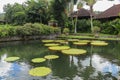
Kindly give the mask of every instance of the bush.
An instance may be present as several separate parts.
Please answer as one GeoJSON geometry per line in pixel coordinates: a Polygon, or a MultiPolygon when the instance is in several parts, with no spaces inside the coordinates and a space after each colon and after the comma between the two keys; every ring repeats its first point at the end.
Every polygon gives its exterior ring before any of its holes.
{"type": "Polygon", "coordinates": [[[17,36],[27,36],[42,35],[56,34],[60,33],[60,28],[56,27],[49,26],[37,23],[31,24],[33,23],[27,23],[23,26],[10,26],[0,27],[0,37],[4,37],[17,36]]]}
{"type": "Polygon", "coordinates": [[[70,31],[68,28],[64,28],[63,31],[64,34],[68,34],[70,31]]]}
{"type": "Polygon", "coordinates": [[[96,26],[94,26],[93,29],[94,33],[99,33],[100,31],[100,27],[96,26]]]}

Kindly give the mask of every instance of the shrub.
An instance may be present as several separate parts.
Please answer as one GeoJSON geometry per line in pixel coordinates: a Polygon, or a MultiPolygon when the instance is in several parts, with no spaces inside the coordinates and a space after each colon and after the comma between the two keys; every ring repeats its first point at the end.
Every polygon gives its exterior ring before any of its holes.
{"type": "Polygon", "coordinates": [[[94,33],[99,33],[100,31],[100,27],[96,26],[94,26],[93,29],[94,33]]]}
{"type": "Polygon", "coordinates": [[[0,27],[0,37],[4,37],[15,36],[24,36],[22,37],[27,36],[40,35],[44,35],[55,34],[60,33],[60,28],[56,27],[48,26],[43,24],[35,23],[34,24],[30,23],[26,23],[26,24],[23,25],[25,26],[7,26],[9,25],[2,27],[0,27]]]}
{"type": "Polygon", "coordinates": [[[68,28],[64,28],[63,31],[64,34],[68,34],[70,31],[68,28]]]}

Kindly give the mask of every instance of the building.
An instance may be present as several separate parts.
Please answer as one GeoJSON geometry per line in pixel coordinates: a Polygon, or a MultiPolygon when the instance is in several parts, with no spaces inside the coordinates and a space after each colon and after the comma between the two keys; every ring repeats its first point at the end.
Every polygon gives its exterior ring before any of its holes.
{"type": "Polygon", "coordinates": [[[120,4],[116,5],[115,5],[103,12],[95,16],[94,18],[100,20],[113,20],[117,18],[120,18],[120,4]]]}

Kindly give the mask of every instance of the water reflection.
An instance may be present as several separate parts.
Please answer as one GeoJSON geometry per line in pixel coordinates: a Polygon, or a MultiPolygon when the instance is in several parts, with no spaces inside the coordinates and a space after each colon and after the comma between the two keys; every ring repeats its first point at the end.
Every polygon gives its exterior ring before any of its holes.
{"type": "Polygon", "coordinates": [[[7,79],[12,80],[22,80],[23,78],[26,79],[28,78],[25,76],[29,76],[28,73],[29,72],[25,72],[29,70],[29,65],[28,65],[24,63],[15,62],[11,63],[4,61],[4,60],[7,56],[7,54],[5,54],[1,56],[0,65],[0,80],[9,80],[7,79]]]}
{"type": "MultiPolygon", "coordinates": [[[[118,42],[111,42],[108,46],[104,47],[87,46],[81,47],[76,47],[79,48],[85,49],[87,50],[87,54],[78,56],[70,56],[61,54],[61,52],[53,52],[48,50],[46,46],[45,48],[42,43],[39,41],[30,41],[32,42],[22,43],[24,42],[12,43],[8,44],[10,43],[1,44],[0,47],[0,80],[61,80],[59,79],[64,80],[117,80],[118,75],[120,70],[120,57],[119,59],[120,54],[120,50],[118,50],[120,46],[120,43],[118,42]],[[49,67],[52,69],[52,73],[49,75],[45,77],[34,77],[29,75],[28,72],[31,68],[38,67],[40,66],[44,66],[49,67]],[[60,58],[53,60],[48,60],[45,62],[39,64],[33,63],[30,60],[36,57],[43,57],[48,54],[55,54],[60,56],[60,58]],[[10,56],[17,56],[21,58],[19,61],[15,62],[8,62],[4,61],[5,58],[10,56]]],[[[69,46],[74,47],[76,46],[71,45],[69,46]]]]}

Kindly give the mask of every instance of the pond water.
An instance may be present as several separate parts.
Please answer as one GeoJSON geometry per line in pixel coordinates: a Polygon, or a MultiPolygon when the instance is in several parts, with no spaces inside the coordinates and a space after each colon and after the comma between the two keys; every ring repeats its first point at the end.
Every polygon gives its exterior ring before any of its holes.
{"type": "Polygon", "coordinates": [[[0,43],[0,80],[117,80],[120,75],[120,42],[114,41],[106,41],[110,44],[107,46],[102,47],[88,46],[77,46],[70,44],[68,45],[74,48],[78,48],[87,50],[87,53],[83,55],[75,56],[72,57],[72,56],[65,55],[58,51],[55,52],[48,50],[48,48],[44,46],[42,42],[40,41],[30,41],[28,42],[12,42],[0,43]],[[30,75],[29,74],[29,70],[36,67],[40,67],[41,66],[45,66],[51,68],[52,72],[48,75],[44,77],[34,77],[30,75]],[[60,58],[52,60],[48,60],[42,63],[33,63],[32,64],[31,59],[41,57],[43,57],[48,54],[55,54],[60,56],[60,58]],[[20,60],[19,60],[15,62],[8,62],[4,61],[5,57],[16,56],[20,57],[20,60]]]}

